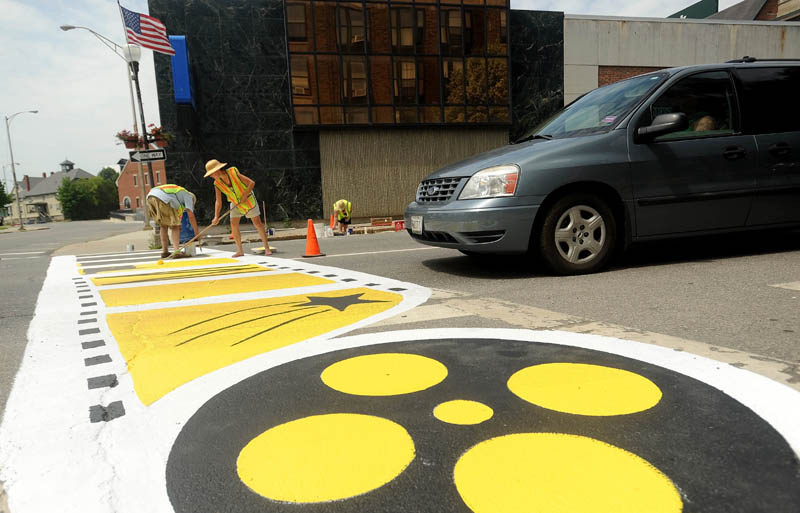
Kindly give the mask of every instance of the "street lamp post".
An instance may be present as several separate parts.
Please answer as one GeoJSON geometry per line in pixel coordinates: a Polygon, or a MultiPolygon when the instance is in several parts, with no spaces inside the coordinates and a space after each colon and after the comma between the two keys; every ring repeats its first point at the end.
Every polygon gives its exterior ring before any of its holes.
{"type": "MultiPolygon", "coordinates": [[[[142,129],[142,139],[145,151],[149,147],[149,143],[145,121],[141,95],[138,75],[139,67],[139,61],[141,57],[141,50],[139,46],[133,45],[127,45],[126,54],[132,74],[133,81],[135,85],[136,95],[138,101],[140,118],[142,129]]],[[[151,187],[155,187],[154,177],[152,171],[152,167],[148,162],[146,165],[148,170],[148,174],[151,187]]]]}
{"type": "MultiPolygon", "coordinates": [[[[59,29],[66,31],[77,29],[82,29],[88,31],[126,62],[133,123],[134,129],[134,133],[138,133],[136,111],[133,96],[133,91],[131,83],[131,76],[133,68],[133,57],[138,61],[140,57],[140,50],[138,46],[134,45],[120,46],[110,39],[102,35],[87,27],[68,25],[61,25],[59,29]]],[[[147,230],[151,229],[148,210],[147,209],[145,199],[145,186],[143,176],[142,162],[138,162],[138,178],[142,208],[144,216],[144,229],[147,230]]],[[[142,130],[146,148],[146,127],[144,124],[142,114],[142,130]]],[[[152,187],[152,170],[149,168],[148,175],[152,187]]],[[[137,77],[137,93],[138,91],[138,75],[137,77]]],[[[141,110],[141,98],[139,104],[141,110]]]]}
{"type": "Polygon", "coordinates": [[[13,152],[10,134],[10,123],[17,115],[25,113],[30,113],[34,114],[38,113],[38,110],[30,110],[26,111],[22,111],[15,113],[10,116],[5,116],[5,122],[11,162],[12,174],[15,188],[17,208],[18,210],[18,217],[20,225],[19,230],[23,231],[25,230],[22,218],[22,213],[20,197],[19,185],[17,182],[13,152]]]}

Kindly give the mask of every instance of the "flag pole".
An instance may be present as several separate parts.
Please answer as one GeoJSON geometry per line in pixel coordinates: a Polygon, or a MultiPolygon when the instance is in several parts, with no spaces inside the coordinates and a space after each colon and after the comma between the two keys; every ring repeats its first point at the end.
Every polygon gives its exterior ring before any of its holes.
{"type": "MultiPolygon", "coordinates": [[[[140,194],[141,202],[144,218],[145,230],[151,229],[148,209],[146,205],[146,193],[144,179],[144,174],[141,161],[137,162],[138,172],[138,180],[140,187],[140,194]]],[[[132,80],[133,64],[130,60],[130,51],[126,52],[127,75],[133,120],[134,133],[138,135],[138,130],[133,92],[132,80]]],[[[118,9],[122,24],[124,41],[126,41],[126,50],[130,45],[128,42],[127,32],[121,6],[118,0],[118,9]]],[[[146,131],[142,111],[142,126],[143,136],[146,141],[146,131]]],[[[152,176],[149,176],[152,188],[153,185],[152,176]]],[[[138,81],[137,83],[137,93],[138,91],[138,81]]],[[[140,101],[140,111],[141,109],[141,99],[140,101]]],[[[152,175],[151,171],[148,175],[152,175]]]]}
{"type": "MultiPolygon", "coordinates": [[[[128,69],[127,79],[128,79],[129,90],[132,112],[134,132],[138,134],[138,128],[134,101],[132,83],[131,78],[130,61],[126,55],[126,61],[128,69]]],[[[124,20],[121,9],[121,6],[118,0],[118,10],[120,15],[123,28],[123,35],[127,47],[127,32],[125,27],[124,20]]]]}

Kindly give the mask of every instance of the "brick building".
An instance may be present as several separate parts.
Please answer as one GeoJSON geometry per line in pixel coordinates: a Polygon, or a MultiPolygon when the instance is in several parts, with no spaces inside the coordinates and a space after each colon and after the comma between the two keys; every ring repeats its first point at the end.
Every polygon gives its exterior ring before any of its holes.
{"type": "MultiPolygon", "coordinates": [[[[138,174],[139,170],[138,163],[131,162],[126,160],[118,177],[116,183],[118,188],[119,202],[121,210],[135,210],[143,207],[145,202],[141,195],[141,188],[138,174]]],[[[165,161],[155,161],[151,163],[153,178],[156,186],[168,183],[165,165],[165,161]]],[[[143,164],[144,190],[145,198],[151,187],[150,179],[146,168],[143,164]]]]}

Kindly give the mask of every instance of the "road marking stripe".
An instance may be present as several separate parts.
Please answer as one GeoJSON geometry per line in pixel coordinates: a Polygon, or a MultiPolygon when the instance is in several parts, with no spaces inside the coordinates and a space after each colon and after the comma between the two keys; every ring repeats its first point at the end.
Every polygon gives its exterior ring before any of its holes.
{"type": "Polygon", "coordinates": [[[90,349],[106,345],[104,340],[92,340],[94,341],[83,342],[81,343],[82,349],[90,349]]]}
{"type": "Polygon", "coordinates": [[[299,273],[271,274],[260,276],[240,277],[223,280],[209,280],[187,283],[187,282],[142,286],[135,288],[108,288],[99,292],[102,299],[107,307],[116,307],[147,304],[236,294],[273,290],[284,290],[333,283],[332,281],[299,273]]]}
{"type": "Polygon", "coordinates": [[[771,287],[782,288],[790,290],[800,291],[800,281],[796,281],[798,282],[791,282],[778,284],[774,284],[770,285],[771,287]]]}
{"type": "MultiPolygon", "coordinates": [[[[411,251],[432,250],[437,250],[435,249],[443,250],[448,248],[428,247],[421,248],[413,248],[393,250],[378,251],[368,252],[362,252],[342,254],[330,255],[325,255],[320,258],[330,258],[350,256],[367,255],[386,253],[405,252],[411,251]]],[[[306,259],[301,257],[292,259],[293,260],[304,260],[306,259]]]]}
{"type": "Polygon", "coordinates": [[[46,253],[43,251],[37,251],[35,252],[14,252],[0,253],[0,256],[4,256],[9,255],[7,256],[26,255],[32,255],[36,254],[37,255],[46,253]]]}
{"type": "Polygon", "coordinates": [[[28,257],[15,257],[7,258],[3,257],[0,259],[5,260],[10,260],[29,259],[33,259],[42,258],[42,256],[30,256],[28,257]]]}

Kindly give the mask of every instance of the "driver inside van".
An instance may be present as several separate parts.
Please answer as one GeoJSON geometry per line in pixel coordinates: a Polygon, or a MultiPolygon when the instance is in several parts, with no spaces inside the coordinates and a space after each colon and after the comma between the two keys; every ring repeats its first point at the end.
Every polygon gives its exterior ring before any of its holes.
{"type": "Polygon", "coordinates": [[[689,130],[697,132],[704,131],[715,130],[717,126],[716,121],[712,116],[706,113],[698,113],[694,118],[689,124],[689,130]]]}

